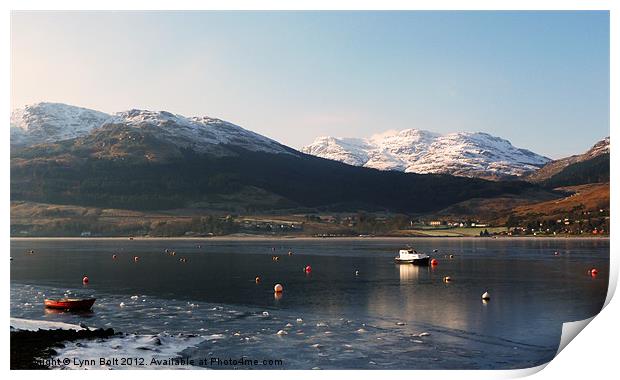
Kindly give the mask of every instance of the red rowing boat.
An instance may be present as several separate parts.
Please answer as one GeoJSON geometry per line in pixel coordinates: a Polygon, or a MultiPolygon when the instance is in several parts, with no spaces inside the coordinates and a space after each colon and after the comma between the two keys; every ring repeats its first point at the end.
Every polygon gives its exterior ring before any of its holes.
{"type": "Polygon", "coordinates": [[[95,298],[81,299],[61,298],[63,299],[45,299],[44,304],[46,308],[58,309],[69,310],[89,310],[93,305],[96,299],[95,298]]]}

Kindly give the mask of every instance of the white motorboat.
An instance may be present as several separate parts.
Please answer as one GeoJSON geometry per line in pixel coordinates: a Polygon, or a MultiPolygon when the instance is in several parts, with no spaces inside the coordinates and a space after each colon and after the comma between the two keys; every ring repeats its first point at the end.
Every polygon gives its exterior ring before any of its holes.
{"type": "Polygon", "coordinates": [[[407,249],[401,249],[399,252],[399,256],[395,257],[395,261],[399,263],[407,263],[419,265],[429,265],[430,260],[430,256],[423,253],[417,252],[415,249],[409,248],[407,249]]]}

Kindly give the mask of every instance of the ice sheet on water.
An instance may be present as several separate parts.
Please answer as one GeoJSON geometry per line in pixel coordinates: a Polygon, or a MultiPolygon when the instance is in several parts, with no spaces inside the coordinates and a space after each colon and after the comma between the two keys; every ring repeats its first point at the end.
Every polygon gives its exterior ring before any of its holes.
{"type": "MultiPolygon", "coordinates": [[[[252,359],[284,359],[284,368],[307,369],[318,367],[327,369],[406,368],[493,368],[498,361],[506,363],[505,367],[525,367],[536,364],[546,355],[551,359],[557,348],[527,345],[499,338],[431,325],[417,323],[397,324],[399,320],[388,317],[375,318],[359,315],[337,315],[287,309],[268,309],[237,305],[216,304],[186,300],[170,300],[141,296],[132,300],[132,295],[96,293],[97,301],[91,313],[82,314],[64,313],[46,313],[42,306],[44,294],[54,294],[65,289],[11,284],[11,316],[74,324],[84,323],[92,327],[111,327],[124,335],[101,341],[87,341],[68,343],[60,355],[77,355],[81,358],[97,358],[101,355],[115,355],[129,357],[139,354],[146,359],[184,356],[196,359],[223,358],[237,358],[242,354],[252,359]],[[25,302],[42,307],[26,307],[25,302]],[[121,302],[126,305],[122,308],[118,306],[121,302]]],[[[78,296],[84,296],[84,289],[68,289],[78,296]]],[[[275,369],[261,366],[256,369],[275,369]]]]}
{"type": "Polygon", "coordinates": [[[209,337],[205,337],[179,334],[175,335],[162,334],[152,335],[144,335],[126,334],[128,335],[117,336],[104,340],[99,340],[71,342],[66,343],[65,348],[57,349],[57,358],[64,359],[69,357],[69,364],[60,366],[54,369],[200,369],[200,367],[185,365],[180,365],[171,360],[179,357],[178,353],[185,349],[197,345],[209,337]],[[128,359],[133,359],[130,363],[128,359]]]}

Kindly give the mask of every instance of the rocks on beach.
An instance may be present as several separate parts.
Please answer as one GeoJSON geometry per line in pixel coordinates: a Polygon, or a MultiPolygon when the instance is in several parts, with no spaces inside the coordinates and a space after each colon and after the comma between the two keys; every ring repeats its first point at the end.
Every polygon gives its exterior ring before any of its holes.
{"type": "Polygon", "coordinates": [[[115,334],[114,330],[110,328],[106,329],[89,329],[85,327],[63,323],[14,319],[11,319],[10,344],[10,370],[23,369],[48,369],[44,361],[53,357],[56,353],[55,348],[64,348],[63,342],[87,339],[98,339],[111,337],[115,334]]]}

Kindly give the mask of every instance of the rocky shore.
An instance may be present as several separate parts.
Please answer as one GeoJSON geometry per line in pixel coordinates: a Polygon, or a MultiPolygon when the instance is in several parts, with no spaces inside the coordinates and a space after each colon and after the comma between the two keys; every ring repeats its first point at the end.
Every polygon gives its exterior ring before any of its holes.
{"type": "Polygon", "coordinates": [[[48,330],[40,329],[34,331],[30,330],[12,329],[10,333],[10,370],[29,369],[51,369],[49,364],[56,353],[55,348],[64,348],[63,342],[87,339],[101,339],[113,336],[115,333],[113,329],[88,329],[86,328],[78,330],[61,328],[48,330]]]}

